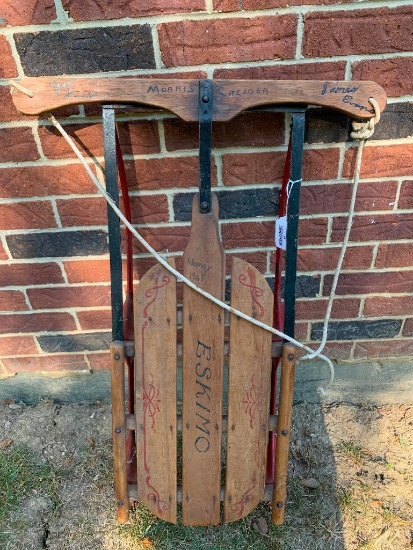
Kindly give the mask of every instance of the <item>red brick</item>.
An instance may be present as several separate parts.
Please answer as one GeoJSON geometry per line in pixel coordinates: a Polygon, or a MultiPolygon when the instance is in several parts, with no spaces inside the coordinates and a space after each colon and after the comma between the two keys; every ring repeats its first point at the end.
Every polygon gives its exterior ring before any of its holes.
{"type": "Polygon", "coordinates": [[[267,252],[250,252],[248,253],[242,253],[228,254],[227,258],[226,265],[227,274],[231,274],[232,264],[232,258],[239,258],[249,263],[255,267],[260,273],[265,274],[267,270],[267,252]]]}
{"type": "MultiPolygon", "coordinates": [[[[373,213],[368,216],[355,216],[350,234],[350,240],[354,242],[369,241],[378,241],[398,239],[408,239],[413,237],[413,214],[377,214],[373,213]]],[[[330,237],[332,242],[341,242],[344,235],[344,229],[348,219],[342,217],[338,217],[333,220],[333,225],[332,232],[330,237]]]]}
{"type": "MultiPolygon", "coordinates": [[[[352,189],[352,184],[336,184],[332,185],[325,185],[303,186],[301,194],[301,214],[323,213],[346,212],[348,211],[352,189]]],[[[384,182],[378,182],[360,183],[358,190],[356,204],[356,210],[392,210],[395,203],[398,184],[396,181],[388,181],[384,182]]]]}
{"type": "Polygon", "coordinates": [[[367,317],[397,316],[403,316],[409,313],[413,310],[413,296],[409,296],[377,297],[371,296],[373,297],[367,297],[365,303],[363,311],[363,315],[367,317]]]}
{"type": "Polygon", "coordinates": [[[8,264],[0,264],[0,287],[15,286],[21,286],[45,284],[56,284],[64,282],[60,267],[55,263],[12,263],[8,264]]]}
{"type": "MultiPolygon", "coordinates": [[[[17,77],[18,75],[16,64],[13,58],[11,49],[10,45],[5,36],[0,36],[0,78],[4,79],[9,78],[17,77]]],[[[2,10],[0,11],[0,17],[3,17],[2,10]]],[[[10,89],[8,86],[7,88],[9,91],[10,89]]]]}
{"type": "MultiPolygon", "coordinates": [[[[267,9],[293,6],[329,4],[336,4],[338,0],[240,0],[214,0],[214,11],[224,12],[267,9]]],[[[354,0],[341,0],[340,3],[348,3],[354,0]]]]}
{"type": "Polygon", "coordinates": [[[399,197],[398,206],[399,209],[413,209],[413,180],[406,180],[408,181],[403,181],[400,189],[400,193],[399,197]]]}
{"type": "Polygon", "coordinates": [[[35,343],[33,337],[29,336],[7,336],[3,337],[0,337],[0,356],[4,357],[7,356],[23,355],[36,354],[37,352],[37,348],[35,343]]]}
{"type": "Polygon", "coordinates": [[[294,338],[300,342],[304,343],[308,342],[308,337],[309,323],[307,322],[296,322],[295,325],[295,334],[294,338]]]}
{"type": "Polygon", "coordinates": [[[105,310],[81,311],[76,313],[82,330],[89,330],[110,329],[112,321],[111,311],[112,310],[109,309],[105,310]]]}
{"type": "Polygon", "coordinates": [[[12,168],[4,168],[0,170],[0,197],[5,198],[15,198],[24,197],[93,193],[97,193],[96,188],[90,179],[83,167],[78,164],[74,165],[68,165],[62,166],[35,166],[12,168]]]}
{"type": "MultiPolygon", "coordinates": [[[[157,131],[157,124],[153,121],[141,121],[143,122],[124,123],[119,125],[120,129],[119,133],[122,150],[124,154],[142,154],[155,153],[159,152],[159,137],[157,131]]],[[[101,124],[89,124],[87,125],[65,125],[64,128],[69,135],[73,138],[78,146],[83,151],[84,155],[92,153],[96,156],[101,156],[104,154],[103,145],[103,133],[101,124]]],[[[74,158],[75,154],[60,134],[54,127],[39,127],[39,133],[44,153],[49,158],[74,158]]]]}
{"type": "MultiPolygon", "coordinates": [[[[303,272],[310,271],[332,271],[336,268],[341,248],[332,248],[314,248],[310,249],[304,248],[299,249],[297,265],[299,271],[303,272]]],[[[347,248],[342,269],[367,269],[371,266],[373,255],[373,246],[350,247],[347,248]]]]}
{"type": "MultiPolygon", "coordinates": [[[[413,144],[402,144],[372,147],[365,147],[364,149],[361,170],[361,178],[367,178],[372,177],[376,178],[383,177],[392,177],[410,175],[413,173],[413,144]]],[[[354,172],[354,166],[356,155],[356,148],[347,150],[343,170],[343,177],[352,177],[354,172]]]]}
{"type": "Polygon", "coordinates": [[[318,244],[324,244],[326,240],[327,234],[327,218],[312,218],[310,219],[304,219],[300,220],[299,229],[299,246],[302,246],[318,244]]]}
{"type": "Polygon", "coordinates": [[[133,18],[151,15],[201,11],[205,10],[205,0],[141,0],[137,2],[129,0],[125,2],[120,3],[109,0],[63,0],[64,9],[68,11],[70,17],[77,21],[106,20],[124,18],[133,18]]]}
{"type": "Polygon", "coordinates": [[[403,58],[380,59],[374,60],[366,59],[352,64],[352,76],[354,80],[371,80],[376,82],[382,86],[389,97],[397,97],[411,94],[411,83],[413,80],[413,58],[409,57],[401,57],[403,58]]]}
{"type": "Polygon", "coordinates": [[[379,268],[394,267],[409,267],[413,265],[413,243],[405,243],[391,244],[383,243],[379,245],[375,266],[379,268]]]}
{"type": "Polygon", "coordinates": [[[31,128],[21,127],[17,128],[4,128],[0,129],[0,141],[3,145],[0,149],[0,162],[12,162],[36,160],[40,158],[31,128]]]}
{"type": "Polygon", "coordinates": [[[56,308],[60,309],[67,308],[83,307],[104,306],[110,305],[110,292],[108,286],[86,286],[82,287],[53,287],[28,289],[27,294],[34,309],[52,309],[56,308]]]}
{"type": "MultiPolygon", "coordinates": [[[[278,113],[243,113],[231,121],[224,123],[214,123],[213,128],[213,146],[216,148],[228,147],[267,146],[275,146],[284,143],[284,116],[278,113]]],[[[166,146],[169,151],[195,149],[199,147],[199,129],[197,123],[186,123],[178,119],[164,120],[166,146]]]]}
{"type": "Polygon", "coordinates": [[[413,336],[413,318],[408,318],[410,319],[406,319],[403,330],[403,336],[413,336]]]}
{"type": "MultiPolygon", "coordinates": [[[[312,300],[305,299],[296,301],[296,316],[297,320],[309,320],[313,321],[318,320],[324,320],[327,308],[328,299],[320,299],[312,300]]],[[[360,305],[360,299],[350,298],[352,299],[338,299],[334,300],[331,317],[334,319],[345,319],[358,317],[360,305]]]]}
{"type": "MultiPolygon", "coordinates": [[[[14,105],[10,91],[10,86],[8,85],[6,86],[0,86],[0,120],[3,122],[7,122],[17,120],[29,120],[33,117],[19,113],[14,105]]],[[[0,52],[0,62],[4,58],[0,52]]],[[[2,42],[0,36],[0,51],[2,42]]],[[[0,69],[0,75],[1,73],[1,67],[0,69]]]]}
{"type": "MultiPolygon", "coordinates": [[[[282,181],[286,154],[283,152],[273,152],[269,153],[240,153],[223,155],[223,177],[225,185],[260,184],[276,182],[282,181]]],[[[308,150],[304,152],[303,167],[303,177],[304,181],[313,180],[333,179],[337,177],[339,157],[339,150],[335,148],[330,149],[320,149],[308,150]]]]}
{"type": "MultiPolygon", "coordinates": [[[[225,249],[235,248],[260,247],[270,247],[274,245],[274,222],[238,222],[236,223],[224,223],[221,228],[223,244],[225,249]]],[[[308,244],[320,244],[326,241],[327,223],[324,218],[315,219],[301,220],[299,232],[299,241],[301,245],[308,244]]]]}
{"type": "Polygon", "coordinates": [[[359,359],[363,358],[364,359],[385,358],[406,356],[411,357],[413,352],[413,339],[401,339],[399,340],[377,341],[363,341],[365,342],[356,341],[354,351],[354,358],[359,359]]]}
{"type": "Polygon", "coordinates": [[[7,371],[11,374],[18,373],[41,372],[66,371],[70,371],[89,370],[89,367],[85,360],[83,355],[42,355],[40,356],[29,357],[11,358],[3,359],[3,363],[7,371]]]}
{"type": "Polygon", "coordinates": [[[138,196],[131,196],[130,198],[132,214],[132,224],[153,223],[157,223],[169,221],[169,215],[168,204],[166,195],[140,195],[138,196]]]}
{"type": "Polygon", "coordinates": [[[31,333],[55,331],[74,331],[76,327],[73,317],[69,313],[63,312],[48,313],[6,314],[0,314],[0,333],[4,334],[25,333],[31,333]]]}
{"type": "Polygon", "coordinates": [[[271,59],[291,59],[295,56],[296,40],[297,18],[294,14],[293,15],[274,16],[247,18],[232,18],[221,20],[181,21],[162,24],[158,26],[158,30],[163,63],[168,67],[194,65],[209,63],[248,61],[255,61],[271,59]]]}
{"type": "Polygon", "coordinates": [[[2,290],[0,293],[0,311],[8,311],[27,310],[28,308],[24,295],[21,291],[9,290],[2,290]]]}
{"type": "Polygon", "coordinates": [[[69,283],[81,283],[85,282],[89,283],[108,282],[110,281],[110,272],[109,259],[97,260],[88,259],[86,260],[69,260],[63,262],[69,283]]]}
{"type": "Polygon", "coordinates": [[[288,64],[269,66],[261,66],[230,69],[215,69],[213,78],[217,79],[221,78],[226,79],[252,79],[297,80],[317,79],[320,80],[343,80],[345,76],[346,63],[341,62],[324,62],[286,65],[288,64]]]}
{"type": "Polygon", "coordinates": [[[56,203],[59,214],[63,227],[86,226],[90,225],[97,226],[107,225],[107,219],[106,202],[104,198],[96,197],[98,198],[81,198],[57,200],[56,203]]]}
{"type": "Polygon", "coordinates": [[[110,370],[110,357],[108,352],[103,353],[93,353],[85,354],[88,360],[90,365],[90,369],[93,371],[100,370],[110,370]]]}
{"type": "MultiPolygon", "coordinates": [[[[342,273],[339,279],[336,292],[337,295],[362,294],[387,293],[399,293],[410,292],[413,287],[413,271],[394,271],[392,272],[377,272],[355,273],[342,273]]],[[[328,295],[330,292],[333,275],[327,275],[324,281],[324,295],[328,295]]]]}
{"type": "MultiPolygon", "coordinates": [[[[128,182],[130,190],[155,189],[178,188],[197,187],[199,183],[199,175],[198,156],[192,157],[164,157],[160,159],[141,159],[134,161],[128,161],[125,163],[127,174],[128,182]]],[[[214,168],[213,173],[213,182],[216,182],[216,171],[214,168]]]]}
{"type": "Polygon", "coordinates": [[[413,13],[412,6],[405,6],[392,9],[385,8],[366,10],[361,10],[309,13],[305,16],[304,25],[303,53],[305,57],[322,57],[338,55],[369,54],[391,52],[408,51],[413,49],[413,37],[411,32],[410,23],[413,13]]]}
{"type": "Polygon", "coordinates": [[[53,0],[3,0],[1,4],[1,8],[0,12],[1,20],[0,26],[15,26],[37,24],[46,24],[57,18],[56,13],[55,4],[53,0]]]}
{"type": "MultiPolygon", "coordinates": [[[[8,258],[8,256],[1,242],[0,243],[0,260],[7,260],[8,258]]],[[[1,266],[0,268],[1,270],[1,266]]]]}
{"type": "MultiPolygon", "coordinates": [[[[183,251],[186,247],[188,243],[190,231],[190,227],[184,226],[162,226],[164,227],[150,228],[140,228],[139,232],[156,251],[162,253],[183,251]]],[[[133,242],[134,253],[147,253],[146,249],[142,246],[136,238],[133,242]]]]}
{"type": "Polygon", "coordinates": [[[0,229],[4,230],[27,229],[32,229],[53,228],[57,226],[51,203],[48,201],[32,201],[34,202],[13,203],[0,205],[0,229]]]}

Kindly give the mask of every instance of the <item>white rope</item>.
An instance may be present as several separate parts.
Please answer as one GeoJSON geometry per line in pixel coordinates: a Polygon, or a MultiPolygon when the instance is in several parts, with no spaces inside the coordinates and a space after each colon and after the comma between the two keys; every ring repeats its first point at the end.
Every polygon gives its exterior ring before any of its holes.
{"type": "Polygon", "coordinates": [[[34,96],[34,92],[21,85],[20,83],[9,80],[8,83],[10,86],[20,91],[24,94],[31,98],[35,97],[34,96]]]}
{"type": "MultiPolygon", "coordinates": [[[[360,139],[357,153],[349,211],[343,242],[334,275],[323,326],[322,338],[318,348],[309,354],[299,359],[302,360],[309,360],[318,356],[324,348],[326,344],[328,335],[328,327],[329,323],[339,277],[346,252],[348,244],[355,211],[355,206],[360,177],[361,166],[363,151],[366,140],[373,135],[375,125],[380,119],[380,110],[377,102],[372,97],[369,100],[373,107],[375,112],[375,117],[364,123],[353,122],[352,124],[355,131],[350,134],[353,139],[360,139]]],[[[324,390],[331,385],[333,380],[331,378],[324,390]]]]}
{"type": "MultiPolygon", "coordinates": [[[[200,288],[168,264],[166,260],[155,251],[151,246],[130,223],[101,184],[95,175],[79,150],[70,137],[59,123],[53,115],[49,118],[65,139],[83,165],[92,181],[114,211],[124,224],[155,259],[172,274],[189,287],[227,311],[267,331],[272,333],[309,352],[313,351],[312,349],[280,331],[251,317],[223,302],[209,293],[200,288]]],[[[319,355],[319,357],[327,362],[333,368],[331,361],[326,357],[319,355]]]]}
{"type": "MultiPolygon", "coordinates": [[[[362,156],[365,140],[373,134],[375,122],[380,120],[380,112],[377,102],[371,97],[370,101],[377,115],[366,123],[353,123],[354,132],[350,135],[354,138],[360,139],[356,162],[356,166],[349,215],[343,244],[334,277],[323,328],[323,335],[322,340],[318,348],[314,350],[282,332],[249,316],[225,303],[197,286],[167,263],[162,256],[158,254],[130,223],[117,206],[95,175],[74,142],[55,118],[51,116],[50,120],[62,135],[83,165],[94,184],[123,223],[155,259],[172,274],[195,291],[227,311],[261,328],[286,340],[309,353],[299,360],[306,360],[318,357],[328,364],[330,373],[329,382],[324,386],[317,389],[320,394],[324,395],[327,388],[334,382],[334,367],[330,359],[321,353],[326,344],[330,317],[338,279],[348,243],[353,217],[359,179],[362,156]]],[[[287,189],[288,196],[292,189],[287,189]]],[[[297,182],[293,181],[291,187],[297,182]]]]}

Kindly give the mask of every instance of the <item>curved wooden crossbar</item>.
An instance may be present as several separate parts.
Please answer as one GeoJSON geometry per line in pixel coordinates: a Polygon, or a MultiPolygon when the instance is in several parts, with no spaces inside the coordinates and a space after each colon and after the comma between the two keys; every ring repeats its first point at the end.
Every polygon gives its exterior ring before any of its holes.
{"type": "MultiPolygon", "coordinates": [[[[102,78],[36,77],[23,79],[19,84],[31,92],[32,97],[17,89],[13,90],[13,100],[17,109],[24,114],[36,115],[65,106],[89,103],[135,103],[163,108],[174,113],[185,121],[197,121],[199,109],[198,103],[199,87],[199,80],[191,79],[102,78]]],[[[375,115],[369,100],[370,96],[375,98],[382,112],[386,105],[386,95],[382,87],[372,81],[332,81],[292,80],[215,80],[213,84],[213,121],[228,121],[244,110],[255,107],[278,104],[306,104],[332,108],[356,118],[367,119],[375,115]]]]}

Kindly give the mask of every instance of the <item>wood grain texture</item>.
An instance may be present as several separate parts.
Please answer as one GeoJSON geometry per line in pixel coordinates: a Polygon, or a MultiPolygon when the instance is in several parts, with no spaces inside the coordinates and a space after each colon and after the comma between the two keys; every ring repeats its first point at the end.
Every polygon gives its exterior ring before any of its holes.
{"type": "MultiPolygon", "coordinates": [[[[13,101],[16,107],[21,113],[34,115],[50,111],[63,106],[90,103],[135,103],[163,108],[172,112],[186,121],[198,121],[198,99],[199,81],[192,79],[181,79],[177,80],[129,78],[79,78],[57,77],[33,77],[24,79],[19,83],[33,93],[33,98],[14,88],[12,92],[13,101]]],[[[227,121],[246,109],[253,107],[293,103],[322,106],[336,109],[353,117],[364,119],[373,117],[374,113],[368,99],[374,96],[382,112],[386,105],[386,95],[382,87],[374,82],[366,81],[321,81],[299,80],[295,81],[281,80],[215,80],[213,94],[214,98],[213,121],[227,121]]]]}
{"type": "Polygon", "coordinates": [[[287,488],[287,481],[288,459],[292,414],[296,353],[296,347],[286,341],[283,347],[278,415],[277,437],[275,463],[275,471],[274,486],[272,506],[272,524],[280,525],[284,522],[287,488]]]}
{"type": "MultiPolygon", "coordinates": [[[[136,350],[135,365],[136,375],[137,480],[139,500],[146,505],[153,514],[166,521],[176,523],[177,452],[176,405],[176,279],[161,264],[156,264],[142,277],[135,292],[135,334],[136,350]]],[[[173,267],[175,262],[169,261],[173,267]]]]}
{"type": "MultiPolygon", "coordinates": [[[[265,473],[267,449],[271,367],[271,346],[272,334],[238,317],[231,315],[230,330],[230,349],[228,399],[227,462],[224,519],[227,522],[239,519],[250,513],[262,500],[265,486],[265,473]]],[[[264,277],[250,264],[238,258],[233,258],[231,282],[231,306],[264,323],[272,325],[273,294],[264,277]]]]}
{"type": "Polygon", "coordinates": [[[110,348],[111,366],[111,388],[112,410],[112,427],[113,447],[114,469],[115,493],[117,512],[117,518],[119,523],[124,523],[128,521],[129,515],[128,506],[129,502],[128,493],[128,487],[126,467],[126,432],[125,409],[125,383],[124,360],[123,346],[122,342],[117,341],[113,341],[110,348]]]}
{"type": "MultiPolygon", "coordinates": [[[[220,522],[220,496],[222,409],[224,348],[224,314],[223,310],[185,285],[183,299],[183,483],[183,523],[187,525],[212,525],[220,522]]],[[[222,300],[224,295],[225,259],[218,232],[218,200],[213,194],[211,213],[201,215],[198,210],[198,194],[194,199],[192,211],[192,227],[190,240],[183,257],[184,267],[184,275],[205,290],[222,300]]]]}

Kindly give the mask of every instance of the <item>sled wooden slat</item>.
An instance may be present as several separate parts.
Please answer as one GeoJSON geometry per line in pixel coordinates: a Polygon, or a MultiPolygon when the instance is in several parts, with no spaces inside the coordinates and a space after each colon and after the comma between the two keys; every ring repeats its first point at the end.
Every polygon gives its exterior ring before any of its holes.
{"type": "Polygon", "coordinates": [[[135,293],[135,339],[137,351],[135,360],[136,378],[137,480],[139,500],[144,503],[153,514],[169,522],[176,523],[177,512],[176,507],[177,463],[176,438],[177,434],[176,399],[176,278],[158,263],[150,269],[142,278],[135,293]]]}
{"type": "MultiPolygon", "coordinates": [[[[16,107],[22,113],[34,115],[53,110],[63,106],[90,103],[135,103],[163,108],[174,113],[186,121],[198,121],[198,99],[199,81],[194,79],[157,79],[135,78],[79,78],[55,76],[51,77],[29,77],[22,80],[19,84],[34,94],[32,98],[18,89],[13,89],[13,100],[16,107]]],[[[368,100],[371,96],[378,102],[381,112],[386,107],[386,95],[382,87],[372,81],[321,81],[287,80],[215,80],[213,84],[214,105],[213,114],[213,121],[226,121],[231,119],[242,111],[252,107],[280,104],[307,104],[333,108],[354,117],[365,119],[374,116],[374,111],[368,100]]]]}
{"type": "MultiPolygon", "coordinates": [[[[219,523],[220,515],[221,432],[223,381],[224,343],[224,314],[221,308],[189,288],[185,285],[183,299],[183,428],[182,432],[183,452],[183,501],[182,505],[183,523],[187,525],[211,525],[219,523]]],[[[192,208],[192,228],[189,242],[183,257],[183,267],[184,275],[205,290],[222,300],[224,295],[225,258],[218,232],[218,200],[213,194],[211,213],[199,214],[198,205],[199,198],[196,194],[192,208]]]]}
{"type": "MultiPolygon", "coordinates": [[[[230,355],[229,366],[226,483],[224,515],[224,522],[235,521],[250,513],[262,501],[265,485],[265,472],[268,436],[268,418],[270,391],[271,353],[272,334],[234,315],[231,315],[230,334],[230,355]]],[[[264,277],[250,264],[238,258],[233,258],[231,282],[231,306],[264,323],[271,324],[273,311],[273,294],[264,277]]]]}

